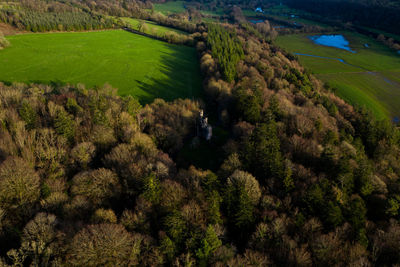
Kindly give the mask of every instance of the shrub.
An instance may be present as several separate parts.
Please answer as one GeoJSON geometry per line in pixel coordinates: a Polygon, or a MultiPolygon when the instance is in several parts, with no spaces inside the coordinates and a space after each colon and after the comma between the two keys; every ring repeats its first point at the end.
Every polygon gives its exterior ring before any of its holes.
{"type": "Polygon", "coordinates": [[[9,46],[10,44],[10,42],[6,39],[1,31],[0,32],[0,50],[9,46]]]}

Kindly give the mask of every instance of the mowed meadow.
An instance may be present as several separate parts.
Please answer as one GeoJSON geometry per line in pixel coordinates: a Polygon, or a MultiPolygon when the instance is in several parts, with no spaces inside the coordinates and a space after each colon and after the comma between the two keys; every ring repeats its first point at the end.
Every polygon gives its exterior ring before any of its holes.
{"type": "Polygon", "coordinates": [[[143,28],[146,28],[141,30],[145,32],[146,33],[152,35],[160,34],[164,34],[168,32],[173,32],[182,35],[188,35],[189,33],[176,29],[163,26],[159,25],[153,21],[137,19],[133,18],[126,17],[122,17],[121,20],[126,23],[131,27],[136,30],[138,30],[138,25],[139,27],[140,23],[144,23],[145,27],[143,28]]]}
{"type": "Polygon", "coordinates": [[[186,10],[185,5],[186,5],[185,1],[167,1],[169,2],[161,3],[157,3],[153,5],[156,12],[159,12],[166,15],[177,13],[185,12],[186,10]]]}
{"type": "Polygon", "coordinates": [[[379,119],[388,118],[397,120],[400,116],[400,56],[395,52],[372,38],[359,34],[351,32],[341,32],[333,34],[341,34],[350,42],[350,48],[356,52],[354,53],[341,49],[314,44],[309,36],[313,34],[296,34],[279,36],[276,43],[290,52],[311,55],[313,56],[298,55],[299,61],[307,68],[319,78],[337,89],[337,94],[352,104],[365,107],[372,111],[375,116],[379,119]]]}
{"type": "Polygon", "coordinates": [[[120,30],[106,30],[108,31],[29,34],[8,36],[11,46],[0,51],[0,81],[7,83],[15,82],[38,83],[84,84],[88,87],[101,86],[108,84],[118,89],[119,95],[131,95],[137,97],[141,103],[149,103],[155,98],[161,98],[168,100],[197,97],[201,95],[201,79],[196,51],[191,47],[170,44],[150,38],[120,30]]]}

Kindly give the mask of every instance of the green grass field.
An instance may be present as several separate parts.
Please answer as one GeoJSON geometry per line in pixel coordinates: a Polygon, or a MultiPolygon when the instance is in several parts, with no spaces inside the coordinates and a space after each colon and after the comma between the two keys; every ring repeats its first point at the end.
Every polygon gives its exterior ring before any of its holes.
{"type": "Polygon", "coordinates": [[[183,98],[197,97],[201,95],[201,79],[196,51],[190,47],[174,45],[120,30],[92,32],[31,34],[16,35],[7,37],[11,43],[10,47],[0,51],[0,81],[6,82],[65,83],[75,84],[82,83],[89,87],[97,85],[101,86],[107,83],[119,89],[119,95],[132,95],[139,98],[142,103],[147,103],[158,97],[168,100],[183,98]]]}
{"type": "MultiPolygon", "coordinates": [[[[185,5],[186,7],[186,2],[184,1],[169,1],[167,2],[153,5],[154,9],[154,11],[159,12],[166,15],[177,13],[185,12],[186,10],[185,5]]],[[[217,8],[217,10],[216,11],[206,10],[197,10],[202,14],[207,16],[211,16],[218,17],[224,15],[224,12],[223,8],[217,8]]]]}
{"type": "Polygon", "coordinates": [[[204,15],[215,16],[220,16],[224,15],[224,10],[222,8],[218,8],[214,11],[208,10],[199,10],[200,13],[204,15]]]}
{"type": "Polygon", "coordinates": [[[329,59],[298,55],[300,62],[322,80],[329,83],[338,89],[337,93],[346,100],[351,103],[369,108],[375,115],[378,118],[400,117],[400,56],[382,44],[369,37],[355,33],[345,32],[341,32],[337,34],[343,34],[350,43],[351,49],[357,51],[354,53],[340,49],[318,45],[314,44],[308,37],[308,35],[301,34],[281,36],[275,41],[278,45],[293,53],[298,53],[333,58],[329,59]],[[348,64],[346,64],[334,59],[335,58],[342,59],[348,64]],[[368,48],[363,45],[368,44],[368,48]]]}
{"type": "Polygon", "coordinates": [[[263,10],[265,11],[264,12],[268,14],[274,14],[278,15],[285,14],[289,14],[300,15],[305,13],[305,11],[301,10],[302,11],[295,9],[288,7],[290,6],[284,5],[275,5],[263,10]]]}
{"type": "Polygon", "coordinates": [[[140,22],[140,21],[144,21],[146,26],[147,26],[147,30],[144,32],[151,35],[157,35],[162,34],[168,32],[174,32],[178,34],[187,35],[189,34],[186,32],[171,28],[159,25],[156,23],[152,21],[143,20],[131,18],[124,17],[122,18],[121,18],[124,22],[130,24],[131,27],[136,30],[140,22]]]}
{"type": "Polygon", "coordinates": [[[202,20],[202,22],[209,23],[216,23],[220,22],[220,19],[208,17],[203,17],[202,20]]]}
{"type": "Polygon", "coordinates": [[[245,9],[243,10],[242,11],[243,15],[246,17],[254,17],[259,15],[262,13],[256,12],[253,10],[249,9],[245,9]]]}
{"type": "Polygon", "coordinates": [[[170,1],[160,4],[154,4],[153,6],[155,11],[164,14],[169,15],[167,14],[180,13],[186,11],[185,6],[184,8],[185,2],[183,1],[170,1]]]}

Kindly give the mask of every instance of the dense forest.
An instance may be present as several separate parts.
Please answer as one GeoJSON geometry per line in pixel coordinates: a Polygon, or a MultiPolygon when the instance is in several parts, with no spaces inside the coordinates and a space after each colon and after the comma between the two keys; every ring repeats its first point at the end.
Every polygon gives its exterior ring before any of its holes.
{"type": "MultiPolygon", "coordinates": [[[[378,121],[367,111],[347,104],[300,65],[294,56],[283,51],[274,45],[271,38],[275,33],[268,23],[231,25],[195,24],[153,14],[152,18],[194,33],[202,73],[205,96],[203,101],[180,99],[170,102],[159,99],[143,107],[135,98],[117,96],[117,91],[109,86],[87,89],[82,85],[0,84],[0,266],[227,266],[392,266],[400,263],[400,129],[388,121],[378,121]],[[196,121],[201,108],[214,117],[215,125],[228,133],[220,148],[223,154],[209,153],[221,165],[211,170],[201,169],[186,158],[191,167],[181,167],[177,154],[186,143],[194,144],[196,121]]],[[[96,13],[88,13],[81,8],[92,3],[70,1],[84,14],[100,15],[113,5],[113,1],[97,1],[96,13]]],[[[110,9],[109,13],[128,12],[129,8],[110,9]]]]}
{"type": "Polygon", "coordinates": [[[0,8],[0,21],[11,25],[20,30],[23,30],[35,32],[56,31],[71,31],[94,30],[113,28],[114,24],[113,20],[99,14],[94,14],[90,12],[85,12],[81,9],[68,5],[56,2],[28,1],[23,1],[14,5],[10,5],[0,8]]]}
{"type": "MultiPolygon", "coordinates": [[[[151,7],[151,3],[147,3],[132,1],[123,2],[117,1],[78,1],[52,1],[30,0],[25,0],[20,2],[11,2],[6,5],[0,7],[0,23],[6,23],[13,26],[21,31],[43,32],[50,31],[82,31],[108,29],[114,28],[127,27],[126,23],[117,18],[117,16],[123,16],[149,20],[153,21],[160,25],[180,29],[192,33],[198,32],[197,25],[176,17],[170,17],[143,9],[151,7]]],[[[193,37],[178,36],[172,32],[167,35],[157,36],[172,43],[183,43],[193,45],[193,37]]]]}
{"type": "Polygon", "coordinates": [[[352,1],[340,0],[301,0],[303,1],[295,0],[288,0],[286,1],[291,7],[303,10],[305,10],[318,15],[321,18],[328,18],[344,22],[349,22],[355,24],[379,29],[388,32],[399,34],[400,32],[398,25],[400,25],[400,2],[396,0],[381,1],[359,0],[352,1]]]}
{"type": "Polygon", "coordinates": [[[239,29],[239,38],[244,46],[245,57],[237,66],[237,81],[229,84],[219,78],[214,70],[216,62],[208,52],[203,52],[202,65],[208,80],[206,89],[220,112],[220,117],[232,126],[234,136],[227,147],[231,154],[221,168],[235,165],[255,176],[262,189],[259,205],[256,209],[245,202],[237,202],[236,210],[232,213],[231,206],[224,206],[228,222],[227,228],[236,244],[245,244],[256,251],[267,253],[274,263],[280,265],[308,265],[312,262],[317,265],[372,264],[384,265],[398,262],[398,248],[399,235],[391,232],[392,246],[375,235],[393,230],[398,227],[399,180],[391,175],[399,170],[396,162],[398,158],[399,130],[388,122],[374,120],[368,112],[354,109],[335,96],[317,80],[305,72],[291,56],[283,53],[271,44],[259,40],[239,29]],[[306,228],[315,222],[322,231],[316,239],[306,228]],[[376,242],[386,243],[378,254],[370,254],[378,246],[376,242]]]}

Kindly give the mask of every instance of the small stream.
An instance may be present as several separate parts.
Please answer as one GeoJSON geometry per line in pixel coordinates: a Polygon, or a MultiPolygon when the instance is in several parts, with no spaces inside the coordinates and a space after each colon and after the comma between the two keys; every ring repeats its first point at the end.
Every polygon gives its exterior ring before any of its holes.
{"type": "Polygon", "coordinates": [[[312,57],[331,60],[336,60],[344,64],[358,68],[362,69],[363,70],[367,70],[362,67],[348,63],[342,59],[338,58],[326,57],[315,55],[299,53],[293,53],[294,55],[298,55],[312,57]]]}
{"type": "Polygon", "coordinates": [[[352,65],[346,62],[342,59],[338,58],[326,57],[315,55],[308,54],[298,53],[294,53],[295,55],[299,55],[313,57],[325,59],[336,60],[348,65],[352,65]]]}

